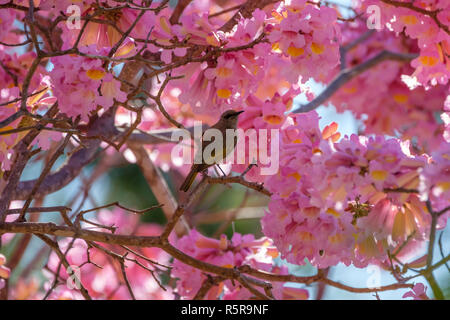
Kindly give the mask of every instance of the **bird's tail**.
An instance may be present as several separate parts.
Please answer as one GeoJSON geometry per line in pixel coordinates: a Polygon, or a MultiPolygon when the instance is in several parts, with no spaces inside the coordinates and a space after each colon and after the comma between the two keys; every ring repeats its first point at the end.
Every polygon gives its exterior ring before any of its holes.
{"type": "Polygon", "coordinates": [[[195,179],[198,173],[196,170],[192,169],[191,170],[186,178],[180,188],[181,191],[187,192],[191,186],[195,179]]]}

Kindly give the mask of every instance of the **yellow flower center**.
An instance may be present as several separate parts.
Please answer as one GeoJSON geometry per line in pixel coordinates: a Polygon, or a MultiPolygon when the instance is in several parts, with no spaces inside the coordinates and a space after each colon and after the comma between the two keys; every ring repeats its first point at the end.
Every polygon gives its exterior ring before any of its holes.
{"type": "Polygon", "coordinates": [[[105,74],[105,72],[100,70],[92,69],[86,71],[86,75],[90,78],[94,80],[99,80],[103,78],[105,74]]]}
{"type": "Polygon", "coordinates": [[[276,125],[281,123],[282,122],[282,118],[280,116],[274,115],[268,115],[263,117],[264,121],[270,124],[276,125]]]}

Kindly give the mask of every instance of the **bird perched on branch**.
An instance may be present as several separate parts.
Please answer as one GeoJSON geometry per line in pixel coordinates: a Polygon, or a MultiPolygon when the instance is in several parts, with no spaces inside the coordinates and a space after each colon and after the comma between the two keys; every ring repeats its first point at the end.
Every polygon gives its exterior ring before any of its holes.
{"type": "Polygon", "coordinates": [[[226,142],[226,130],[231,129],[235,130],[237,128],[238,116],[245,111],[226,110],[221,116],[217,123],[213,125],[210,129],[218,129],[222,134],[223,149],[223,151],[215,155],[215,148],[210,154],[206,156],[211,158],[206,159],[203,151],[210,143],[214,143],[215,140],[209,141],[205,141],[203,138],[205,134],[203,132],[201,150],[197,151],[202,154],[196,156],[196,158],[201,159],[201,163],[194,163],[191,168],[189,173],[180,188],[181,191],[187,192],[191,186],[196,177],[199,172],[202,172],[211,166],[220,162],[226,158],[234,149],[237,143],[237,137],[235,136],[232,142],[226,142]]]}

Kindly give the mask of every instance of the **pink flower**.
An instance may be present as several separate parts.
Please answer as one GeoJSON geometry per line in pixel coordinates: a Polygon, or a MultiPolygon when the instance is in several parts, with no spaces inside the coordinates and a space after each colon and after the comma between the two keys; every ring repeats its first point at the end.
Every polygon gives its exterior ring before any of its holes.
{"type": "Polygon", "coordinates": [[[412,300],[429,300],[428,296],[426,294],[427,287],[425,286],[421,283],[416,283],[411,291],[408,292],[403,295],[402,298],[406,298],[410,297],[414,299],[412,300]]]}
{"type": "MultiPolygon", "coordinates": [[[[397,33],[403,32],[409,37],[413,39],[417,39],[417,43],[420,49],[420,53],[419,57],[413,60],[411,64],[415,69],[412,75],[416,79],[418,83],[426,87],[433,86],[437,84],[445,85],[448,81],[450,76],[449,60],[445,57],[450,53],[450,35],[433,20],[430,16],[411,9],[387,4],[376,0],[361,0],[362,11],[370,5],[377,5],[380,9],[382,27],[389,24],[389,29],[397,33]]],[[[450,25],[448,0],[438,0],[431,2],[414,4],[419,7],[426,6],[426,10],[431,12],[438,11],[439,22],[448,27],[450,25]]]]}

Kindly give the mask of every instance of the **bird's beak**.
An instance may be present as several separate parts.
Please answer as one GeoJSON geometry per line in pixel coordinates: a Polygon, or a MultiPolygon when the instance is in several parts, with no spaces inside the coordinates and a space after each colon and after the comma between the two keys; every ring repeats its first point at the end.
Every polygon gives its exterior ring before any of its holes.
{"type": "Polygon", "coordinates": [[[238,111],[234,114],[237,116],[244,112],[244,110],[240,110],[242,111],[238,111]]]}

